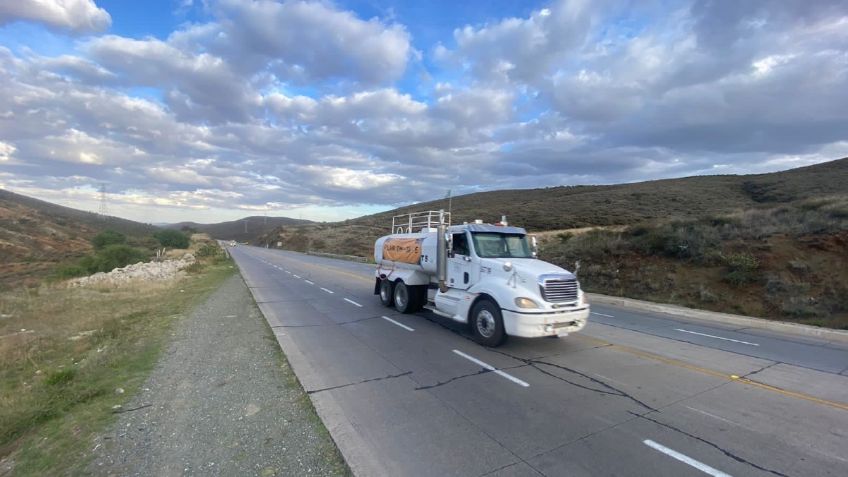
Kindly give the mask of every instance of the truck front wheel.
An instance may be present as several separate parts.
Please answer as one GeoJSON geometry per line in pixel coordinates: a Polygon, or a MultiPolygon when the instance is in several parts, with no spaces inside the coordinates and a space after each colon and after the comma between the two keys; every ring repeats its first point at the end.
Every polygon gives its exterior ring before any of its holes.
{"type": "Polygon", "coordinates": [[[379,288],[379,293],[381,302],[384,306],[391,307],[394,303],[394,283],[389,280],[385,279],[381,281],[379,288]]]}
{"type": "Polygon", "coordinates": [[[475,341],[482,345],[490,347],[496,347],[503,343],[506,338],[501,311],[499,307],[493,302],[487,299],[481,299],[472,308],[469,318],[469,322],[472,334],[475,341]]]}
{"type": "Polygon", "coordinates": [[[394,291],[393,295],[394,301],[394,306],[397,311],[403,313],[412,313],[417,311],[418,294],[414,292],[414,290],[403,282],[399,280],[394,285],[394,291]]]}

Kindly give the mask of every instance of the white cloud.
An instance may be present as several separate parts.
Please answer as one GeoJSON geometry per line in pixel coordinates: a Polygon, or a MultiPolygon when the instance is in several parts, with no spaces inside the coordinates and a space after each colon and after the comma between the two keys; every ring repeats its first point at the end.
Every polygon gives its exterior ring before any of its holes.
{"type": "Polygon", "coordinates": [[[6,142],[0,141],[0,162],[6,162],[11,160],[14,153],[16,149],[14,145],[6,142]]]}
{"type": "Polygon", "coordinates": [[[11,0],[0,2],[0,25],[19,20],[40,22],[49,26],[66,30],[77,33],[91,33],[103,31],[111,26],[111,17],[105,9],[97,7],[93,0],[11,0]]]}
{"type": "Polygon", "coordinates": [[[173,32],[168,42],[184,51],[211,52],[223,58],[237,70],[248,75],[262,70],[289,81],[310,84],[329,80],[360,83],[370,87],[397,79],[404,73],[408,60],[414,52],[410,44],[410,36],[402,25],[387,24],[377,19],[363,20],[352,13],[321,2],[290,1],[280,2],[264,0],[250,1],[223,0],[212,5],[216,21],[173,32]]]}
{"type": "Polygon", "coordinates": [[[233,214],[266,209],[354,211],[438,197],[449,187],[458,193],[497,188],[626,181],[702,173],[756,171],[819,162],[845,154],[848,93],[848,17],[836,4],[787,1],[785,11],[754,0],[735,5],[717,2],[665,5],[638,2],[634,4],[558,1],[521,16],[461,27],[439,45],[415,45],[405,26],[385,19],[364,19],[331,3],[223,1],[190,8],[209,14],[203,22],[184,25],[165,39],[104,35],[76,42],[77,51],[54,57],[0,47],[0,176],[5,186],[44,197],[96,202],[96,183],[108,182],[116,204],[133,212],[189,209],[206,217],[228,210],[233,214]],[[438,62],[416,60],[417,48],[435,52],[438,62]],[[420,78],[406,70],[420,67],[420,78]]]}

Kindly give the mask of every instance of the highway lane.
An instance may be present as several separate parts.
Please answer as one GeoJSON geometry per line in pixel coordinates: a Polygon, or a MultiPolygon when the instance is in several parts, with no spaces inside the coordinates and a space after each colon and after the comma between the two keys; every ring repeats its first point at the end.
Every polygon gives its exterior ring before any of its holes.
{"type": "Polygon", "coordinates": [[[354,471],[370,475],[846,475],[848,464],[844,453],[848,435],[848,377],[841,375],[848,364],[848,349],[827,342],[755,330],[742,330],[669,316],[652,315],[613,307],[593,306],[593,321],[585,331],[564,339],[512,340],[499,349],[486,349],[470,341],[462,326],[427,313],[400,315],[382,306],[372,292],[372,266],[254,247],[237,247],[231,251],[302,383],[354,471]]]}

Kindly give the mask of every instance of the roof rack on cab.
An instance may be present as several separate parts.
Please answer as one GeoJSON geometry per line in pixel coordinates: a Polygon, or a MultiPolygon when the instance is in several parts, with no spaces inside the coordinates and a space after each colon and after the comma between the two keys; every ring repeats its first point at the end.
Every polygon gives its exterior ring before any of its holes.
{"type": "Polygon", "coordinates": [[[429,210],[393,216],[391,233],[396,234],[420,232],[421,231],[429,231],[436,228],[440,225],[450,226],[450,212],[445,212],[442,210],[429,210]]]}

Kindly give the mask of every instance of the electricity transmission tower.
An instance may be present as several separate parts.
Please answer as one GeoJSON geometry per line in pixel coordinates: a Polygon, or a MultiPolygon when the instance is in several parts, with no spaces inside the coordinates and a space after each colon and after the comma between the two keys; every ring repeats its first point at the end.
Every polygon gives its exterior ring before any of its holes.
{"type": "Polygon", "coordinates": [[[106,218],[108,214],[108,209],[106,189],[106,183],[101,183],[99,187],[99,210],[98,212],[102,219],[106,218]]]}

